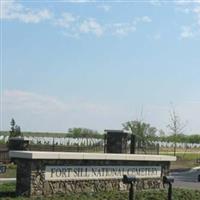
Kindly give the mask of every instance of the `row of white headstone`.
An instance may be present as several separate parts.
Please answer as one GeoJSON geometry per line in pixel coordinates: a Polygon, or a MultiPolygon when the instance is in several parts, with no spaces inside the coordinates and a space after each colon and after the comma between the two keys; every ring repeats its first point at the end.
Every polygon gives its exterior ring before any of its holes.
{"type": "MultiPolygon", "coordinates": [[[[59,145],[87,145],[85,146],[92,145],[102,145],[104,144],[104,140],[103,139],[89,138],[80,138],[62,137],[35,137],[29,136],[31,137],[26,137],[24,138],[30,140],[32,144],[45,144],[54,145],[52,144],[59,145]]],[[[178,143],[176,144],[178,148],[200,148],[200,144],[194,143],[178,143]]],[[[157,144],[159,144],[160,147],[169,148],[174,146],[174,143],[172,142],[167,142],[155,141],[152,143],[157,144]]],[[[7,142],[9,138],[9,136],[0,135],[0,141],[7,142]]]]}

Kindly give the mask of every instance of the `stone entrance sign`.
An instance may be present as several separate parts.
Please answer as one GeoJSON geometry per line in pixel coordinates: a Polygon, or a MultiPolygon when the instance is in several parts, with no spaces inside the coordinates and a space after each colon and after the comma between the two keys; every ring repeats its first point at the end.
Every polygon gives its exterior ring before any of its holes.
{"type": "Polygon", "coordinates": [[[53,181],[60,180],[74,180],[105,179],[121,179],[123,176],[125,174],[129,176],[134,176],[137,178],[160,178],[161,176],[161,166],[46,166],[45,169],[45,180],[53,181]]]}
{"type": "Polygon", "coordinates": [[[137,190],[144,189],[162,188],[162,177],[169,174],[170,161],[176,161],[176,157],[171,156],[149,155],[127,154],[82,153],[62,152],[47,152],[25,151],[10,151],[10,157],[17,163],[17,176],[16,189],[17,195],[33,196],[52,195],[58,193],[96,192],[100,191],[123,190],[127,189],[127,185],[123,184],[122,179],[123,175],[136,175],[137,179],[136,186],[137,190]]]}

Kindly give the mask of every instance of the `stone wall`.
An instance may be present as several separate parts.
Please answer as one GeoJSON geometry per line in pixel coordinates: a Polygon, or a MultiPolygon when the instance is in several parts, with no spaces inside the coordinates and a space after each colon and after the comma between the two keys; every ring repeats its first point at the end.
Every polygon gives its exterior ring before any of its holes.
{"type": "Polygon", "coordinates": [[[149,189],[162,188],[162,176],[168,174],[169,170],[169,166],[170,162],[166,161],[137,161],[99,160],[57,160],[21,159],[17,159],[17,195],[34,196],[39,196],[46,195],[44,196],[52,195],[58,193],[66,193],[89,192],[105,191],[114,190],[127,190],[127,185],[122,184],[122,179],[88,180],[49,181],[45,180],[45,166],[49,165],[68,166],[80,165],[81,166],[94,166],[96,165],[105,166],[162,166],[162,174],[160,178],[138,179],[136,183],[136,187],[138,190],[145,189],[149,189]]]}

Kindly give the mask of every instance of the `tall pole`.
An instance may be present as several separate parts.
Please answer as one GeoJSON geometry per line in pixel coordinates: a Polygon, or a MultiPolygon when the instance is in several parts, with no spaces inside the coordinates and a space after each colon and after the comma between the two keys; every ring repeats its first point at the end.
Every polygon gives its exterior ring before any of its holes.
{"type": "Polygon", "coordinates": [[[135,183],[133,182],[130,183],[129,196],[129,200],[135,200],[136,198],[136,192],[134,191],[136,191],[135,187],[135,183]]]}
{"type": "Polygon", "coordinates": [[[131,154],[135,154],[136,144],[136,139],[135,135],[131,134],[131,138],[130,151],[131,154]]]}
{"type": "Polygon", "coordinates": [[[133,200],[133,183],[131,181],[129,192],[129,200],[133,200]]]}
{"type": "Polygon", "coordinates": [[[168,200],[172,200],[172,183],[169,183],[168,194],[168,200]]]}

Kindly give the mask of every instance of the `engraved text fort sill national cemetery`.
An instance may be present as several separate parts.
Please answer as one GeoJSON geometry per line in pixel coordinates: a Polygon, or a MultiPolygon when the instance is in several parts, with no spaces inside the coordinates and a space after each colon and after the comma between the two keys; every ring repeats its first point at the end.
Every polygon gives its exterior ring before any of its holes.
{"type": "Polygon", "coordinates": [[[46,166],[45,171],[45,180],[74,180],[79,179],[77,180],[92,179],[103,179],[116,178],[120,178],[125,174],[132,176],[135,176],[139,178],[157,178],[161,177],[161,167],[159,166],[46,166]]]}

